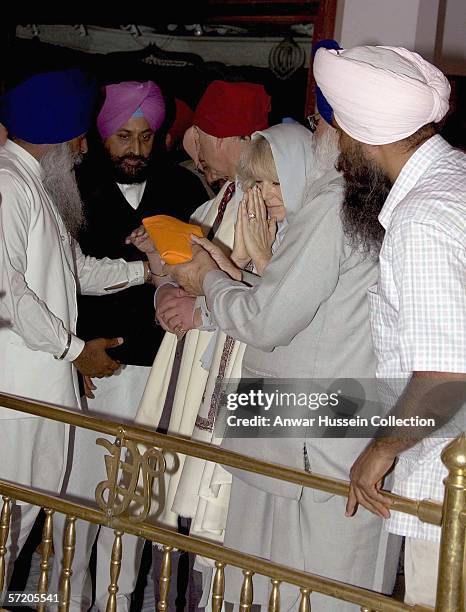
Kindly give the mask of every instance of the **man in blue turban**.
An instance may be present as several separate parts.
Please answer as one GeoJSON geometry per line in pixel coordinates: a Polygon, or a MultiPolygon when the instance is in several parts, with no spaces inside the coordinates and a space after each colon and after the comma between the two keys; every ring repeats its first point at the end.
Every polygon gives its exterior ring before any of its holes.
{"type": "MultiPolygon", "coordinates": [[[[147,263],[85,257],[74,237],[82,222],[82,205],[73,170],[87,150],[85,134],[90,122],[94,99],[94,86],[78,69],[36,75],[6,93],[0,100],[0,123],[8,130],[9,138],[0,150],[0,318],[9,324],[0,328],[0,392],[73,409],[80,409],[77,370],[84,375],[101,377],[112,375],[120,365],[105,350],[123,343],[123,338],[100,338],[85,342],[76,335],[76,293],[105,294],[142,283],[150,276],[147,263]]],[[[54,493],[60,490],[66,466],[69,427],[63,424],[0,407],[1,431],[0,458],[0,478],[54,493]]],[[[7,556],[6,586],[13,563],[11,551],[19,553],[33,525],[39,508],[18,501],[13,504],[7,556]]]]}

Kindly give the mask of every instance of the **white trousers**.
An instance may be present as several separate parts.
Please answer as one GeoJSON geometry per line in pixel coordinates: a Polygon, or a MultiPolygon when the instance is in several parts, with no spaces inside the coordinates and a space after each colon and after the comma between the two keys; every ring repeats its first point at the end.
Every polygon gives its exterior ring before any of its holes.
{"type": "Polygon", "coordinates": [[[440,543],[406,537],[405,542],[404,567],[405,575],[405,603],[412,605],[420,605],[435,606],[440,543]]]}
{"type": "MultiPolygon", "coordinates": [[[[23,418],[21,419],[0,419],[0,479],[17,483],[56,495],[60,488],[64,470],[67,440],[67,428],[63,424],[41,418],[23,418]]],[[[22,549],[38,515],[40,507],[17,501],[11,505],[11,518],[5,558],[5,591],[13,571],[14,563],[22,549]]]]}
{"type": "MultiPolygon", "coordinates": [[[[91,604],[91,584],[88,568],[93,545],[97,537],[96,605],[100,610],[105,611],[110,581],[110,565],[114,536],[114,530],[78,520],[76,524],[76,548],[72,567],[70,612],[86,612],[91,604]]],[[[150,371],[150,367],[124,366],[113,377],[93,380],[97,388],[94,392],[95,399],[87,401],[87,411],[118,421],[133,423],[150,371]]],[[[66,498],[87,503],[94,498],[95,489],[98,483],[107,479],[104,457],[107,453],[103,446],[96,446],[96,438],[106,438],[113,441],[111,437],[77,427],[75,431],[71,469],[63,491],[66,498]]],[[[117,607],[120,612],[129,610],[130,598],[136,584],[144,541],[140,538],[126,534],[123,538],[123,555],[120,575],[118,581],[117,607]]],[[[55,556],[52,573],[50,591],[55,592],[58,588],[63,552],[63,537],[66,517],[57,514],[54,518],[54,540],[55,556]]]]}

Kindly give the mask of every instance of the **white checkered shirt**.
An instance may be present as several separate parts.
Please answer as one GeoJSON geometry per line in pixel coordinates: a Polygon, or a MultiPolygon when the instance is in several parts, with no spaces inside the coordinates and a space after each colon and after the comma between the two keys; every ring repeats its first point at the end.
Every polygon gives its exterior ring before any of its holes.
{"type": "MultiPolygon", "coordinates": [[[[397,397],[415,371],[466,373],[466,155],[454,149],[440,136],[436,135],[423,144],[406,163],[392,188],[378,218],[386,231],[380,255],[380,274],[378,284],[369,290],[372,332],[378,361],[377,376],[389,381],[397,397]]],[[[395,470],[394,492],[415,499],[443,500],[443,482],[446,472],[440,458],[441,451],[450,439],[429,436],[401,455],[395,470]]],[[[416,538],[439,541],[440,529],[405,514],[393,512],[386,526],[391,532],[416,538]]]]}

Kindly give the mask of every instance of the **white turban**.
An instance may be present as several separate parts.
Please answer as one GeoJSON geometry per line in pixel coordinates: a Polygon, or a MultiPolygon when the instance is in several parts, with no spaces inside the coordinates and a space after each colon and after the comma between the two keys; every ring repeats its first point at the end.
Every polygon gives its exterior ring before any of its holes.
{"type": "Polygon", "coordinates": [[[315,79],[334,112],[334,117],[339,126],[354,139],[367,144],[380,145],[396,142],[411,135],[424,125],[442,120],[449,108],[450,85],[443,73],[416,53],[400,47],[372,46],[361,46],[351,49],[338,51],[321,48],[316,52],[313,69],[315,79]]]}

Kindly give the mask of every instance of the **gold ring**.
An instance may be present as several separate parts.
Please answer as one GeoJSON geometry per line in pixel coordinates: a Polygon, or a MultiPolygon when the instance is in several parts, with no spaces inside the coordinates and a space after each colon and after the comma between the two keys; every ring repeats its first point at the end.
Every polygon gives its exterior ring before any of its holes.
{"type": "Polygon", "coordinates": [[[255,213],[251,212],[248,213],[248,218],[251,220],[256,218],[256,217],[255,213]]]}

